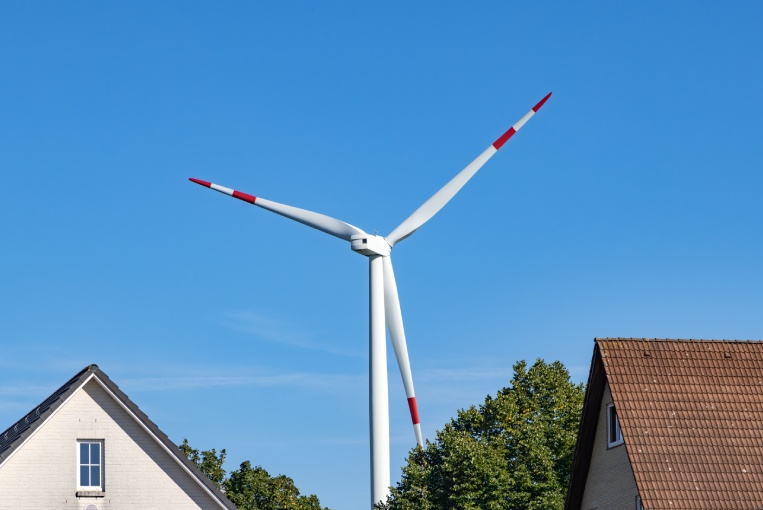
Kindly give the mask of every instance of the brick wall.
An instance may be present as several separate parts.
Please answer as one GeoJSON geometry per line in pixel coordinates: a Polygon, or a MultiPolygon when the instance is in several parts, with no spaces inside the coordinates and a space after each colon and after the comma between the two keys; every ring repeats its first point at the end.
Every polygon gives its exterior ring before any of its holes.
{"type": "Polygon", "coordinates": [[[204,490],[95,380],[91,380],[37,430],[35,435],[0,468],[0,510],[53,509],[84,509],[92,503],[100,510],[193,509],[221,508],[204,490]],[[75,497],[77,482],[77,439],[104,439],[104,497],[75,497]]]}

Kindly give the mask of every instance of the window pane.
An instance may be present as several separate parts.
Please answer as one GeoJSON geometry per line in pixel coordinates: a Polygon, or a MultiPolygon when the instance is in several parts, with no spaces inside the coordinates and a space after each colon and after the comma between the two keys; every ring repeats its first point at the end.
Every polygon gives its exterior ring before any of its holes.
{"type": "Polygon", "coordinates": [[[100,486],[100,467],[98,466],[91,466],[90,471],[91,478],[90,479],[90,485],[93,486],[100,486]]]}
{"type": "Polygon", "coordinates": [[[89,486],[89,470],[87,466],[80,466],[80,485],[83,486],[89,486]]]}
{"type": "Polygon", "coordinates": [[[87,443],[81,443],[80,446],[80,456],[79,463],[82,464],[86,464],[88,463],[89,455],[89,444],[87,443]]]}
{"type": "Polygon", "coordinates": [[[90,446],[90,464],[96,464],[96,465],[100,464],[100,444],[96,443],[92,443],[90,446]]]}
{"type": "Polygon", "coordinates": [[[616,443],[621,441],[621,434],[619,424],[615,407],[612,405],[608,407],[609,414],[609,418],[608,422],[609,428],[608,432],[609,434],[609,443],[611,444],[616,443]]]}

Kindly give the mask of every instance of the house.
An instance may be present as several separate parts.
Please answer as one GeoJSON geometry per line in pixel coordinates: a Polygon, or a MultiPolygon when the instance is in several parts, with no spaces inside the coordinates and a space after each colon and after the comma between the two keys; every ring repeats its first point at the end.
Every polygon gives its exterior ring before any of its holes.
{"type": "Polygon", "coordinates": [[[565,510],[608,510],[763,509],[763,341],[618,339],[596,339],[565,510]]]}
{"type": "Polygon", "coordinates": [[[84,368],[24,417],[0,434],[0,509],[75,509],[79,510],[136,509],[232,509],[236,508],[149,418],[95,364],[84,368]]]}

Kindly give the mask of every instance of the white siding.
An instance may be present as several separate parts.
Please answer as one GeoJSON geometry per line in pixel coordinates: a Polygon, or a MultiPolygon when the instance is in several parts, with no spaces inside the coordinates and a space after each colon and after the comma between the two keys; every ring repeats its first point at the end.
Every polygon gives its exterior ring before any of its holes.
{"type": "Polygon", "coordinates": [[[95,380],[91,380],[37,430],[35,434],[0,467],[0,509],[84,509],[90,504],[96,505],[99,510],[117,509],[124,510],[221,508],[204,490],[95,380]],[[77,469],[76,439],[104,439],[104,485],[105,497],[94,498],[76,497],[77,469]]]}
{"type": "Polygon", "coordinates": [[[606,383],[601,404],[589,470],[581,506],[581,510],[636,510],[636,497],[638,493],[632,468],[624,444],[608,449],[608,440],[607,405],[613,402],[608,384],[606,383]]]}

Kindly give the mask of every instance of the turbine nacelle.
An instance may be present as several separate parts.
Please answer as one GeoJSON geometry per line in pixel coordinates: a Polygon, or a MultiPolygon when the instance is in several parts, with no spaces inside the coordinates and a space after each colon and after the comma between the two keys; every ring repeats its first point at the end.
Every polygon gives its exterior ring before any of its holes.
{"type": "Polygon", "coordinates": [[[365,256],[373,256],[377,255],[384,256],[389,256],[391,252],[391,248],[383,236],[364,234],[351,235],[351,249],[356,252],[365,256]]]}

